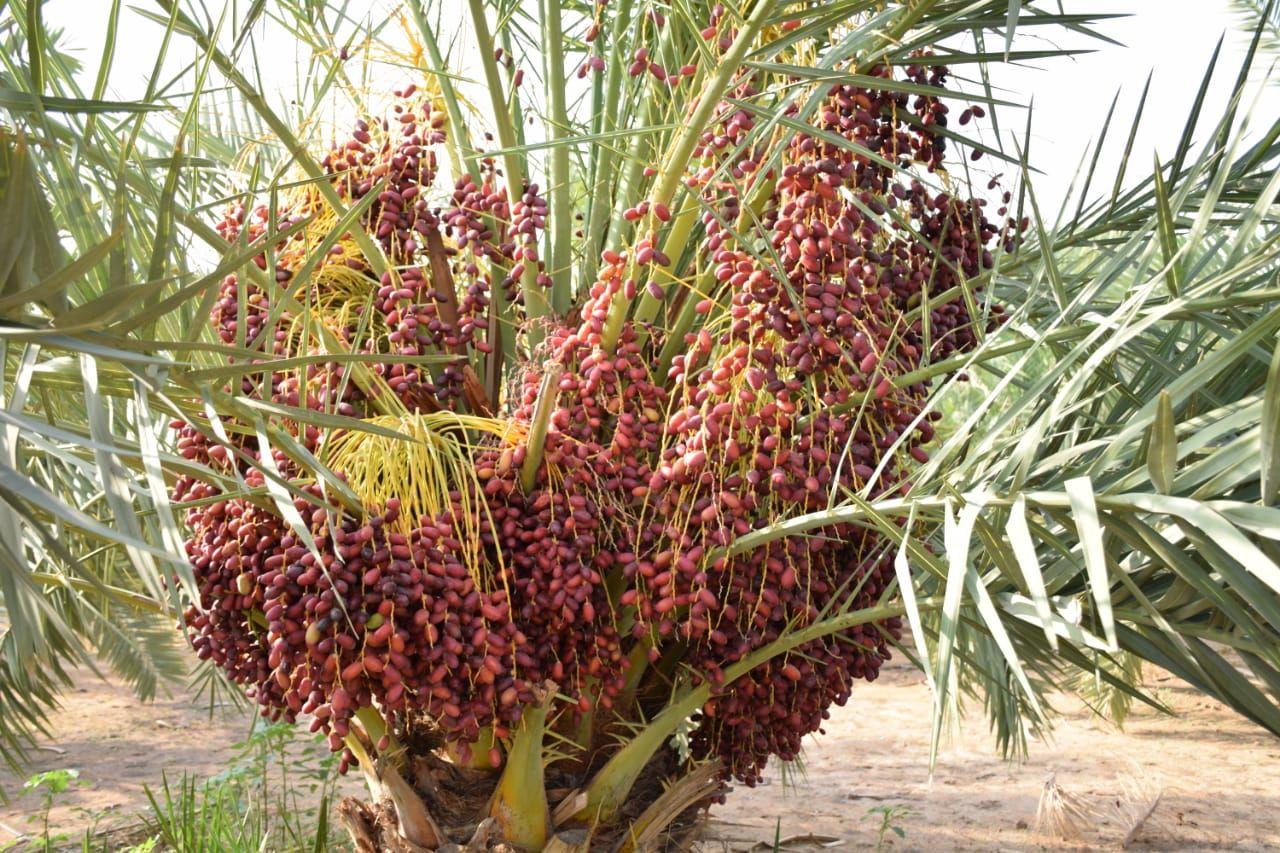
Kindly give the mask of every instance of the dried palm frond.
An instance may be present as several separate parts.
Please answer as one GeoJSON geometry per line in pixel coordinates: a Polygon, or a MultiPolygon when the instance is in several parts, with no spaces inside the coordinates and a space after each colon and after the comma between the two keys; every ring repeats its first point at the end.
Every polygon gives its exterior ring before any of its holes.
{"type": "Polygon", "coordinates": [[[1135,764],[1117,779],[1119,789],[1115,795],[1097,794],[1080,794],[1067,790],[1058,782],[1056,773],[1050,773],[1044,782],[1034,823],[1035,831],[1047,837],[1068,840],[1078,840],[1090,829],[1105,825],[1118,827],[1125,833],[1119,843],[1126,849],[1130,847],[1154,815],[1161,801],[1164,789],[1158,777],[1135,764]]]}
{"type": "Polygon", "coordinates": [[[1086,828],[1097,821],[1097,813],[1095,807],[1088,797],[1075,794],[1065,789],[1057,782],[1056,773],[1050,773],[1043,783],[1034,823],[1035,832],[1051,838],[1074,840],[1080,838],[1086,828]]]}
{"type": "Polygon", "coordinates": [[[1128,773],[1121,777],[1122,791],[1111,803],[1118,825],[1126,831],[1121,843],[1122,848],[1128,849],[1143,831],[1154,816],[1163,798],[1164,788],[1160,777],[1134,763],[1128,773]]]}

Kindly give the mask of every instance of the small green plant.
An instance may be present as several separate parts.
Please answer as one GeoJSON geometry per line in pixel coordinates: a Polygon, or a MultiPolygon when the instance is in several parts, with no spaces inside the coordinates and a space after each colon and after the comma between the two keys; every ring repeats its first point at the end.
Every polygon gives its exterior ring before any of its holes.
{"type": "MultiPolygon", "coordinates": [[[[315,742],[300,735],[294,726],[257,719],[248,737],[238,744],[226,770],[203,781],[187,774],[174,781],[165,776],[159,788],[146,790],[152,812],[144,820],[153,847],[158,846],[186,853],[210,853],[214,851],[303,850],[333,850],[328,813],[336,777],[336,757],[315,748],[315,742]]],[[[140,853],[150,850],[144,845],[135,848],[140,853]]]]}
{"type": "Polygon", "coordinates": [[[905,838],[906,833],[900,822],[915,816],[915,812],[907,806],[900,804],[879,806],[869,809],[863,820],[874,819],[879,819],[880,823],[877,832],[876,850],[884,850],[891,842],[890,833],[901,839],[905,838]]]}
{"type": "Polygon", "coordinates": [[[45,771],[34,774],[24,782],[22,791],[23,795],[39,793],[41,797],[41,808],[39,813],[31,817],[30,822],[41,824],[41,833],[39,838],[31,841],[35,849],[50,850],[59,842],[67,840],[65,834],[50,834],[49,814],[57,798],[72,786],[87,784],[79,780],[79,770],[70,768],[45,771]]]}

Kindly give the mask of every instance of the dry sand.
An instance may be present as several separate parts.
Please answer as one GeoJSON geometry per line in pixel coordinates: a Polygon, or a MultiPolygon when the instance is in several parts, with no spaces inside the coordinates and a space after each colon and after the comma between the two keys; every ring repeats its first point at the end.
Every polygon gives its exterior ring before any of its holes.
{"type": "MultiPolygon", "coordinates": [[[[785,786],[776,773],[756,789],[738,788],[712,813],[706,850],[770,849],[775,838],[800,838],[785,850],[818,849],[813,840],[829,839],[833,849],[870,849],[878,843],[881,817],[871,809],[900,807],[893,822],[904,834],[885,833],[887,850],[1085,850],[1117,848],[1127,829],[1115,819],[1093,821],[1078,841],[1053,841],[1035,833],[1036,806],[1047,774],[1054,773],[1063,791],[1097,805],[1120,796],[1135,768],[1144,780],[1164,792],[1134,843],[1136,850],[1280,850],[1280,741],[1163,673],[1151,672],[1147,686],[1180,715],[1168,718],[1138,707],[1121,733],[1069,700],[1057,703],[1066,712],[1050,743],[1033,741],[1028,762],[1009,764],[996,755],[982,715],[976,712],[944,752],[931,781],[928,770],[929,692],[916,670],[892,664],[876,683],[858,686],[848,706],[835,710],[825,735],[809,741],[805,778],[785,786]]],[[[102,825],[119,824],[146,806],[143,784],[157,785],[163,772],[211,775],[221,772],[248,730],[246,714],[224,710],[213,717],[185,693],[144,705],[119,686],[85,674],[78,691],[70,694],[42,744],[60,751],[33,752],[34,770],[76,768],[84,784],[60,796],[49,818],[57,831],[76,833],[98,818],[102,825]]],[[[38,804],[32,795],[19,796],[21,778],[0,772],[0,787],[11,798],[0,806],[0,823],[17,830],[32,831],[30,819],[38,804]]],[[[0,827],[0,848],[13,837],[0,827]]]]}
{"type": "Polygon", "coordinates": [[[804,779],[793,787],[784,786],[777,773],[756,789],[737,788],[712,815],[712,835],[733,840],[728,849],[746,850],[750,843],[809,834],[842,840],[841,849],[873,849],[880,837],[881,816],[870,809],[900,806],[908,810],[894,821],[905,835],[885,834],[885,846],[895,850],[1077,850],[1118,849],[1129,828],[1105,813],[1075,841],[1049,840],[1034,832],[1037,806],[1045,779],[1051,772],[1062,789],[1097,809],[1123,795],[1136,773],[1144,784],[1162,792],[1153,812],[1133,841],[1134,850],[1280,850],[1280,741],[1215,701],[1209,700],[1176,678],[1153,669],[1146,685],[1179,716],[1162,715],[1144,706],[1136,707],[1121,732],[1070,698],[1063,697],[1054,706],[1064,712],[1049,742],[1031,741],[1025,763],[1007,763],[998,756],[980,709],[974,709],[960,734],[943,751],[931,781],[928,766],[930,695],[922,674],[900,663],[888,667],[876,683],[857,686],[848,705],[834,712],[825,733],[807,742],[804,779]]]}

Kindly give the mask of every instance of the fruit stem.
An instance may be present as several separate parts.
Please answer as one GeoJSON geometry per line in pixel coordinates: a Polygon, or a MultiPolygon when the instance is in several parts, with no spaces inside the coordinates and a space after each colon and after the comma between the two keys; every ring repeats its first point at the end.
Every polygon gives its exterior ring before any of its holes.
{"type": "Polygon", "coordinates": [[[490,750],[498,746],[493,727],[488,726],[481,729],[479,736],[469,749],[469,756],[464,760],[463,751],[456,742],[450,741],[445,744],[445,753],[454,764],[472,769],[485,770],[496,770],[501,765],[490,762],[490,750]]]}
{"type": "Polygon", "coordinates": [[[448,114],[447,141],[453,164],[458,172],[478,175],[478,157],[470,142],[459,104],[458,96],[450,76],[444,71],[446,64],[433,28],[427,21],[422,0],[412,0],[409,6],[430,58],[433,67],[429,69],[439,86],[448,114]]]}
{"type": "MultiPolygon", "coordinates": [[[[663,252],[674,261],[683,250],[695,225],[699,220],[698,213],[700,206],[696,198],[690,195],[674,217],[663,244],[663,252]]],[[[647,323],[655,320],[667,294],[667,288],[663,289],[662,297],[655,297],[647,288],[641,290],[635,314],[638,323],[647,323]]],[[[668,280],[667,287],[675,284],[679,281],[664,270],[668,280]]],[[[697,300],[692,292],[688,296],[691,303],[696,304],[697,300]]]]}
{"type": "Polygon", "coordinates": [[[625,715],[634,701],[640,685],[649,667],[649,651],[652,647],[650,640],[646,638],[634,646],[629,654],[630,665],[628,669],[624,685],[615,702],[615,707],[619,716],[625,715]]]}
{"type": "Polygon", "coordinates": [[[551,141],[557,143],[549,153],[548,185],[545,191],[549,197],[552,232],[548,271],[552,278],[552,308],[558,313],[566,311],[570,302],[572,282],[572,213],[571,196],[573,185],[571,178],[570,149],[566,141],[572,132],[566,104],[566,81],[560,0],[542,0],[542,19],[544,40],[545,86],[550,113],[551,141]]]}
{"type": "MultiPolygon", "coordinates": [[[[595,159],[594,179],[589,199],[588,227],[585,240],[583,285],[588,286],[595,280],[614,198],[613,179],[617,172],[617,156],[614,144],[593,145],[592,155],[595,159]]],[[[601,126],[602,131],[615,131],[618,126],[619,105],[625,73],[624,52],[622,45],[632,20],[631,12],[632,0],[618,0],[607,50],[609,58],[601,126]]]]}
{"type": "Polygon", "coordinates": [[[521,468],[521,485],[526,494],[532,491],[537,482],[537,474],[541,466],[550,417],[558,399],[558,386],[563,367],[558,363],[547,366],[540,387],[529,429],[526,455],[521,468]]]}
{"type": "Polygon", "coordinates": [[[536,689],[535,703],[526,707],[510,744],[505,769],[491,800],[489,812],[501,829],[506,842],[526,850],[539,851],[544,848],[550,829],[550,815],[545,790],[543,764],[543,736],[548,709],[556,694],[555,685],[549,682],[536,689]]]}
{"type": "MultiPolygon", "coordinates": [[[[707,680],[671,701],[658,716],[608,760],[585,789],[585,796],[569,796],[583,805],[562,822],[603,824],[612,819],[626,799],[634,783],[653,756],[669,739],[687,718],[698,711],[710,699],[713,685],[707,680]]],[[[786,634],[726,669],[721,688],[780,654],[807,642],[864,624],[880,621],[905,614],[904,604],[887,604],[842,614],[786,634]]],[[[941,599],[931,598],[917,602],[921,610],[941,608],[941,599]]]]}
{"type": "Polygon", "coordinates": [[[381,796],[381,786],[374,761],[366,749],[364,744],[356,733],[350,733],[344,737],[344,743],[355,757],[364,777],[373,801],[377,802],[381,796]]]}
{"type": "MultiPolygon", "coordinates": [[[[525,169],[520,154],[513,150],[519,147],[509,111],[502,94],[506,89],[502,83],[493,51],[494,40],[491,33],[483,0],[468,0],[485,78],[500,144],[506,150],[503,157],[509,204],[515,204],[525,192],[525,169]]],[[[541,340],[542,327],[539,321],[549,313],[550,307],[546,294],[538,283],[536,264],[526,263],[521,279],[521,285],[527,317],[531,321],[526,332],[530,350],[541,340]]]]}
{"type": "MultiPolygon", "coordinates": [[[[696,108],[669,151],[656,179],[650,212],[646,218],[646,227],[637,229],[636,234],[655,232],[659,223],[656,212],[658,205],[669,207],[679,187],[689,161],[725,91],[739,69],[744,58],[775,7],[774,3],[761,0],[743,25],[736,38],[699,94],[696,108]]],[[[614,352],[630,304],[620,290],[613,295],[600,345],[607,352],[614,352]]],[[[634,259],[629,264],[628,278],[634,274],[634,259]]]]}
{"type": "MultiPolygon", "coordinates": [[[[422,800],[391,762],[378,760],[371,756],[358,735],[353,732],[344,737],[345,744],[356,758],[374,802],[381,802],[385,796],[390,798],[396,811],[398,830],[401,836],[412,843],[434,850],[444,837],[422,800]]],[[[366,707],[355,713],[368,734],[380,729],[381,719],[374,709],[366,707]],[[370,710],[379,722],[375,726],[365,712],[370,710]]]]}
{"type": "Polygon", "coordinates": [[[593,699],[590,709],[581,713],[578,721],[574,723],[573,714],[567,713],[560,718],[566,738],[577,748],[577,752],[569,756],[564,766],[571,772],[585,774],[590,763],[596,723],[598,715],[598,695],[595,691],[598,686],[593,679],[588,678],[588,682],[581,690],[582,694],[593,699]]]}
{"type": "Polygon", "coordinates": [[[402,752],[401,747],[394,734],[388,728],[381,714],[371,706],[366,706],[355,711],[355,716],[367,734],[371,743],[377,744],[384,735],[390,740],[388,748],[380,751],[380,755],[387,758],[394,758],[398,764],[398,759],[402,752]]]}

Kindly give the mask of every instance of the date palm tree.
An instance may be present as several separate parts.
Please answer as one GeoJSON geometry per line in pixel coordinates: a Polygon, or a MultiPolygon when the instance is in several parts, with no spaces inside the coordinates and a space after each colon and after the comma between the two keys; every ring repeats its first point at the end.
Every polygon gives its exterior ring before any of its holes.
{"type": "Polygon", "coordinates": [[[1116,718],[1135,700],[1161,707],[1141,686],[1138,663],[1154,663],[1280,734],[1280,292],[1279,129],[1245,103],[1247,75],[1275,17],[1265,6],[1242,69],[1209,68],[1172,158],[1143,169],[1114,104],[1072,198],[1053,212],[1035,194],[1026,133],[988,83],[988,66],[1069,54],[1033,38],[1044,31],[1098,37],[1107,17],[1014,0],[730,2],[408,2],[370,21],[349,3],[304,0],[108,9],[101,66],[82,69],[34,0],[0,2],[2,412],[0,438],[0,752],[19,764],[75,664],[103,661],[145,696],[187,666],[171,641],[180,620],[217,685],[224,669],[276,715],[308,714],[367,779],[373,800],[342,809],[356,843],[402,850],[503,842],[527,849],[649,849],[769,758],[778,759],[893,648],[923,668],[935,695],[934,740],[967,695],[981,701],[1003,750],[1024,751],[1027,733],[1052,724],[1051,693],[1073,689],[1116,718]],[[807,321],[783,309],[753,341],[814,344],[825,291],[788,291],[832,242],[779,201],[796,175],[833,174],[844,164],[845,184],[795,197],[793,206],[835,204],[867,234],[858,265],[879,276],[899,246],[925,271],[891,314],[851,313],[868,331],[829,348],[841,381],[798,360],[734,398],[799,400],[791,442],[846,417],[850,437],[812,446],[795,482],[749,475],[784,467],[776,436],[702,451],[689,437],[720,412],[699,387],[755,375],[733,328],[752,305],[816,303],[807,321]],[[108,100],[123,16],[145,18],[159,40],[153,71],[136,101],[108,100]],[[729,654],[714,635],[762,603],[781,615],[729,654]],[[256,65],[286,42],[299,54],[296,80],[265,86],[256,65]],[[556,594],[569,554],[591,590],[571,612],[556,594]],[[639,364],[611,409],[581,387],[639,364]],[[1222,117],[1201,115],[1205,92],[1228,75],[1234,96],[1222,117]],[[1124,166],[1109,187],[1095,171],[1103,145],[1124,146],[1124,166]],[[981,245],[972,267],[942,248],[972,225],[981,245]],[[1010,224],[983,230],[986,214],[961,199],[986,193],[1010,224]],[[355,585],[378,599],[365,609],[323,594],[355,585]],[[561,550],[544,563],[516,548],[552,536],[561,550]],[[763,721],[747,740],[726,721],[745,707],[763,721]],[[699,353],[737,367],[692,382],[699,353]],[[751,303],[748,273],[783,284],[751,303]],[[952,219],[928,232],[923,200],[952,219]],[[599,473],[617,456],[647,473],[599,473]],[[949,99],[964,105],[960,122],[938,121],[949,99]]]}

